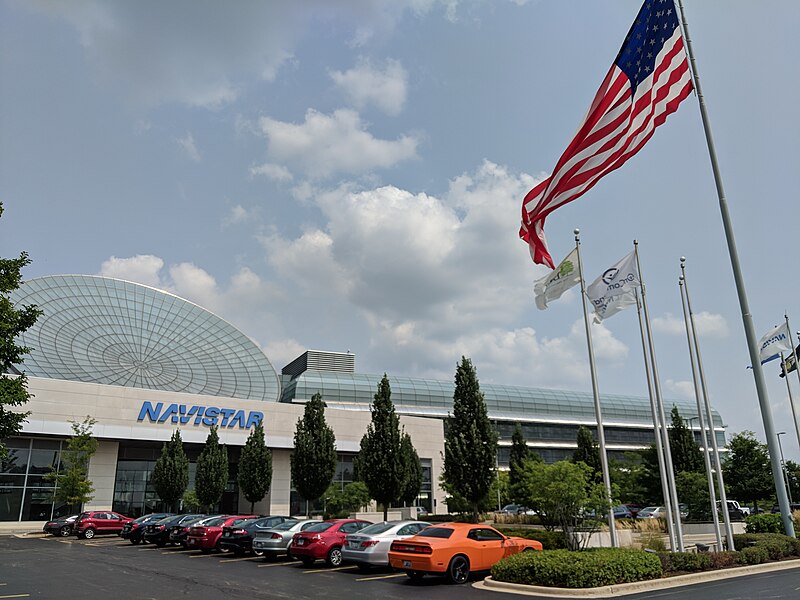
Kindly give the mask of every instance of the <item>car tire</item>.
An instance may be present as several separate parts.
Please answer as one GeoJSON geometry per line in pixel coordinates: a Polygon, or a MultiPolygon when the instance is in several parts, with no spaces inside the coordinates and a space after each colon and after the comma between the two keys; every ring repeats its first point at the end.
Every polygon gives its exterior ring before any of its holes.
{"type": "Polygon", "coordinates": [[[85,539],[93,539],[95,536],[95,530],[92,528],[88,528],[82,532],[82,537],[85,539]]]}
{"type": "Polygon", "coordinates": [[[315,561],[316,560],[310,557],[301,557],[300,561],[301,560],[304,567],[308,567],[312,566],[315,561]]]}
{"type": "Polygon", "coordinates": [[[425,574],[422,572],[410,570],[405,572],[406,574],[412,582],[417,583],[423,580],[425,574]]]}
{"type": "Polygon", "coordinates": [[[212,550],[209,548],[201,548],[201,553],[204,554],[210,554],[212,550]]]}
{"type": "Polygon", "coordinates": [[[130,539],[131,544],[135,545],[139,545],[141,543],[141,539],[131,538],[130,539]]]}
{"type": "Polygon", "coordinates": [[[328,566],[333,567],[337,567],[341,566],[343,560],[341,547],[335,546],[328,552],[326,559],[328,566]]]}
{"type": "Polygon", "coordinates": [[[61,537],[66,537],[70,536],[72,532],[72,528],[67,525],[63,525],[58,531],[58,535],[61,537]]]}
{"type": "Polygon", "coordinates": [[[266,553],[262,550],[257,549],[253,549],[252,552],[256,557],[263,557],[265,554],[266,553]]]}
{"type": "Polygon", "coordinates": [[[160,540],[155,543],[155,544],[158,548],[162,548],[166,546],[166,542],[161,540],[160,540]]]}
{"type": "Polygon", "coordinates": [[[447,569],[447,578],[450,583],[457,584],[463,584],[467,582],[470,572],[470,566],[469,561],[465,555],[456,555],[451,560],[447,569]]]}

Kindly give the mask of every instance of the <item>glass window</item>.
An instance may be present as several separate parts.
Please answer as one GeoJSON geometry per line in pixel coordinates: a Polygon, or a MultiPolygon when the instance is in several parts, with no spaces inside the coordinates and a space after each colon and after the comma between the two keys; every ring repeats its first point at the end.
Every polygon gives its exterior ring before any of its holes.
{"type": "Polygon", "coordinates": [[[441,527],[428,527],[417,534],[422,537],[430,537],[448,539],[452,536],[453,529],[441,527]]]}
{"type": "MultiPolygon", "coordinates": [[[[360,532],[366,535],[377,535],[385,532],[392,528],[395,524],[383,522],[385,523],[377,523],[366,527],[360,532]]],[[[400,532],[397,533],[400,534],[400,532]]]]}
{"type": "Polygon", "coordinates": [[[0,521],[18,521],[20,518],[20,511],[23,495],[23,488],[0,488],[0,521]]]}
{"type": "Polygon", "coordinates": [[[8,454],[4,459],[0,460],[0,473],[19,474],[26,474],[29,455],[30,439],[11,439],[6,441],[8,449],[8,454]]]}

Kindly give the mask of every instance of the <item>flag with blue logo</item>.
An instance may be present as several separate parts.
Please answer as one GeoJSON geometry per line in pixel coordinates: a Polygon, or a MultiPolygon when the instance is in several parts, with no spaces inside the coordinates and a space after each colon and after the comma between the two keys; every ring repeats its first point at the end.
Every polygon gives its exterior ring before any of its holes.
{"type": "Polygon", "coordinates": [[[771,361],[780,357],[780,352],[792,352],[792,347],[790,337],[790,332],[787,323],[785,322],[780,325],[773,328],[764,335],[759,341],[759,357],[761,364],[771,361]]]}

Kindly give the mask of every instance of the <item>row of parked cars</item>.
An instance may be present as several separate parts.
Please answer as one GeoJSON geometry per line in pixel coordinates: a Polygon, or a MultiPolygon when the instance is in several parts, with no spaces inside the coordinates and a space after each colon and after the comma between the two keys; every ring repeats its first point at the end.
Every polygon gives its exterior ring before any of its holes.
{"type": "Polygon", "coordinates": [[[285,555],[300,561],[307,567],[321,559],[334,568],[347,561],[364,570],[379,566],[387,566],[406,572],[411,579],[418,580],[427,574],[445,575],[452,583],[466,583],[471,571],[486,571],[502,558],[524,551],[543,550],[539,541],[506,536],[490,526],[459,523],[432,524],[424,521],[408,520],[375,523],[357,519],[303,520],[282,516],[178,514],[156,513],[133,519],[108,511],[91,511],[72,517],[49,522],[44,527],[46,532],[61,536],[74,535],[89,539],[100,533],[115,533],[134,544],[151,543],[161,547],[171,544],[208,553],[215,551],[229,551],[239,555],[250,553],[268,560],[285,555]]]}

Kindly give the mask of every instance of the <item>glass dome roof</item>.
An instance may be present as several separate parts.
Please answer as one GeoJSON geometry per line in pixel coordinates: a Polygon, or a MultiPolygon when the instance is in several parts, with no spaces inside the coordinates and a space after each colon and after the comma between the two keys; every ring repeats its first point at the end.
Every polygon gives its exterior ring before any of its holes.
{"type": "Polygon", "coordinates": [[[10,297],[15,304],[36,305],[44,312],[33,327],[19,337],[18,342],[33,349],[20,367],[29,376],[245,399],[277,401],[280,393],[280,383],[276,370],[256,344],[232,325],[205,309],[171,294],[140,284],[98,276],[74,275],[57,275],[28,280],[10,297]]]}

